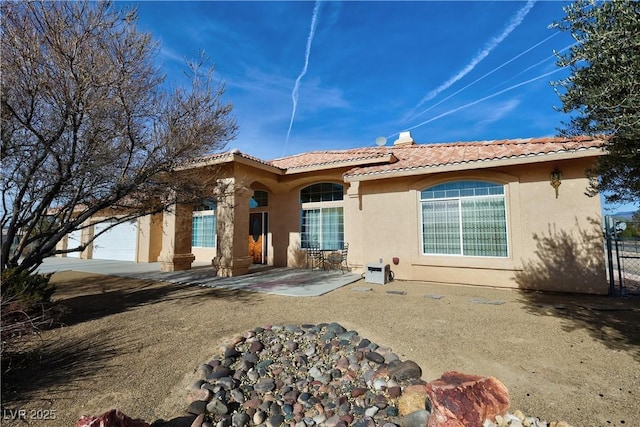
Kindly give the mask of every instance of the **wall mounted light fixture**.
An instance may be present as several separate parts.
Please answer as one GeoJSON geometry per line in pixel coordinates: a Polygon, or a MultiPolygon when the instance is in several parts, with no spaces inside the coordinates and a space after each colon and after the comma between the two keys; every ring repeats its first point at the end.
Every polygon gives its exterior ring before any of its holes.
{"type": "Polygon", "coordinates": [[[552,171],[550,175],[550,184],[555,190],[555,194],[557,199],[559,193],[558,189],[561,184],[562,174],[559,168],[555,167],[552,171]]]}

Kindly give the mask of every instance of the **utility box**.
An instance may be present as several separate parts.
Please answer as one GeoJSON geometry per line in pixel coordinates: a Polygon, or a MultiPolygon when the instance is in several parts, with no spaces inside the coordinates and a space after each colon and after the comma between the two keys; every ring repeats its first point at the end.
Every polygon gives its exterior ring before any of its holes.
{"type": "Polygon", "coordinates": [[[387,284],[390,273],[390,268],[389,264],[377,263],[371,263],[366,265],[365,276],[365,282],[368,283],[380,284],[382,285],[387,284]]]}

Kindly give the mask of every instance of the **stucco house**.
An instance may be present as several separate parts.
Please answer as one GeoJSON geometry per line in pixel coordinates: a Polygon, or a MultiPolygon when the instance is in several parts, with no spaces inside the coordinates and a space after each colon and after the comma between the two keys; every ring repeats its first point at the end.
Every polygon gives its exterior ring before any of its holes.
{"type": "MultiPolygon", "coordinates": [[[[234,150],[206,157],[188,166],[204,177],[216,171],[219,183],[234,190],[217,195],[215,187],[200,206],[178,206],[171,212],[123,224],[105,234],[79,256],[86,258],[126,259],[139,262],[160,262],[162,271],[189,269],[194,261],[212,263],[212,274],[231,276],[244,275],[252,264],[296,267],[304,265],[307,247],[317,243],[324,249],[339,249],[348,242],[348,267],[354,271],[363,271],[368,263],[389,263],[396,279],[456,284],[606,294],[608,290],[605,274],[600,199],[584,195],[589,182],[584,171],[603,153],[603,141],[586,137],[566,138],[543,138],[428,144],[416,144],[409,133],[402,133],[392,145],[340,150],[314,151],[267,161],[234,150]]],[[[92,234],[90,227],[80,235],[68,235],[68,239],[84,240],[92,234]]]]}

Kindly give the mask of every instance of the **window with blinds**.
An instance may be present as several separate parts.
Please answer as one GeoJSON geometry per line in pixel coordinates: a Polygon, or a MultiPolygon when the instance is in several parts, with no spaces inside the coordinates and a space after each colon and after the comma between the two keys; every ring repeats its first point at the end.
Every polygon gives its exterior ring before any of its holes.
{"type": "Polygon", "coordinates": [[[503,185],[480,181],[458,181],[438,185],[422,191],[420,196],[422,231],[422,246],[424,255],[452,255],[498,257],[508,257],[508,251],[505,193],[503,185]]]}
{"type": "Polygon", "coordinates": [[[203,204],[198,206],[194,207],[192,223],[192,247],[211,248],[216,247],[216,218],[215,214],[216,210],[216,202],[209,200],[205,200],[203,204]]]}
{"type": "Polygon", "coordinates": [[[300,193],[301,211],[300,225],[301,237],[301,248],[308,248],[316,245],[325,250],[338,250],[344,247],[344,212],[342,204],[344,192],[343,185],[332,183],[319,183],[303,188],[300,193]]]}

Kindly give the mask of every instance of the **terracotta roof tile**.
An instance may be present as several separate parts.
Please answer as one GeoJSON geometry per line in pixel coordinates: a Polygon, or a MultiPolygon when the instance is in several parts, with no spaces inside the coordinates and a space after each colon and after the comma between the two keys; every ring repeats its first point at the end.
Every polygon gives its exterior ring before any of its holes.
{"type": "Polygon", "coordinates": [[[396,163],[353,168],[346,173],[344,177],[376,174],[382,174],[407,170],[412,170],[440,166],[524,157],[591,149],[600,149],[604,144],[604,140],[587,137],[564,138],[556,137],[554,138],[540,138],[446,143],[424,144],[390,148],[398,160],[396,163]]]}
{"type": "Polygon", "coordinates": [[[562,138],[558,137],[462,142],[421,144],[398,146],[367,147],[341,150],[314,151],[266,161],[236,150],[213,154],[194,161],[190,164],[194,166],[219,161],[232,161],[235,155],[263,165],[274,167],[284,172],[305,169],[309,170],[345,167],[352,167],[343,176],[348,177],[383,174],[443,166],[534,156],[583,150],[600,150],[604,144],[604,140],[585,137],[562,138]]]}
{"type": "Polygon", "coordinates": [[[389,148],[383,149],[377,147],[375,148],[362,148],[342,150],[332,150],[308,152],[286,157],[275,159],[267,162],[273,166],[289,170],[299,168],[307,168],[315,166],[321,166],[333,164],[339,167],[341,163],[346,163],[361,160],[371,160],[372,162],[392,154],[393,150],[389,148]]]}
{"type": "Polygon", "coordinates": [[[192,166],[196,166],[212,162],[219,161],[230,161],[234,159],[234,155],[265,165],[270,166],[274,166],[269,162],[248,154],[240,152],[237,148],[223,152],[210,154],[199,158],[195,159],[188,164],[192,166]]]}

